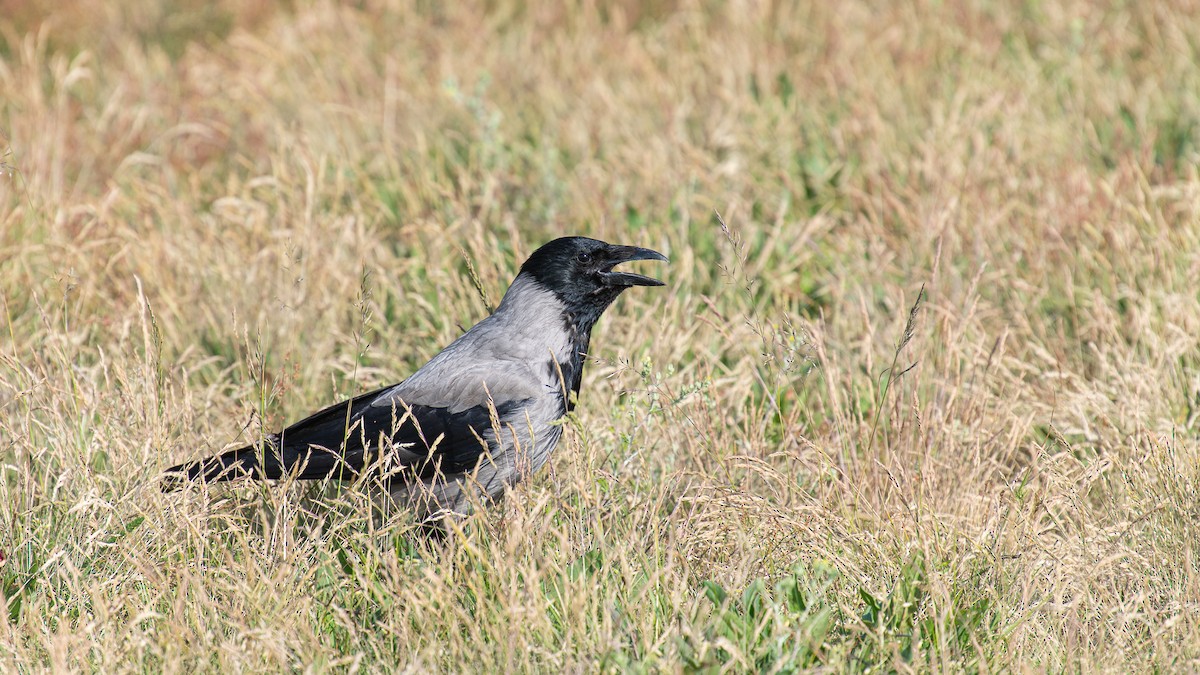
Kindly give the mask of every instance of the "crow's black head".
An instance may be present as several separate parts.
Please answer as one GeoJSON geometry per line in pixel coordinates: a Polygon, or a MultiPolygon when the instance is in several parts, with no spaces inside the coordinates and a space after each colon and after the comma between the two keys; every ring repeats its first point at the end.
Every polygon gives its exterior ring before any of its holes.
{"type": "Polygon", "coordinates": [[[565,237],[551,241],[535,251],[521,267],[521,273],[531,276],[543,287],[554,292],[581,326],[587,329],[623,290],[633,286],[663,286],[663,282],[646,276],[612,270],[617,264],[637,260],[669,261],[664,255],[650,249],[615,245],[583,237],[565,237]]]}

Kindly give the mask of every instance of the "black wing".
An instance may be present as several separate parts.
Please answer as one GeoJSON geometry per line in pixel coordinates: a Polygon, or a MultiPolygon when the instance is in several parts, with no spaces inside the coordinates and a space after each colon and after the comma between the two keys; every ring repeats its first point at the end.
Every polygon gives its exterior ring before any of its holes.
{"type": "MultiPolygon", "coordinates": [[[[386,405],[372,405],[386,391],[385,387],[330,406],[267,438],[263,446],[249,446],[196,462],[171,468],[167,473],[207,482],[226,480],[245,475],[276,480],[292,474],[301,479],[323,479],[352,480],[379,459],[381,449],[390,450],[391,468],[411,469],[407,474],[424,478],[471,471],[487,448],[483,438],[493,425],[492,408],[485,404],[454,412],[444,406],[406,405],[394,397],[386,405]]],[[[508,401],[495,406],[496,419],[504,419],[528,401],[508,401]]],[[[180,486],[177,479],[164,485],[165,490],[180,486]]]]}

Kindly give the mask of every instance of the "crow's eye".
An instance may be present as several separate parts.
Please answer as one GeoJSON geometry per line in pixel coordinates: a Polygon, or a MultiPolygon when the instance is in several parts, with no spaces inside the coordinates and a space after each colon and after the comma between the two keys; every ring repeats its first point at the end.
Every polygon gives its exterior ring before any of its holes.
{"type": "Polygon", "coordinates": [[[585,264],[589,264],[592,260],[592,255],[587,252],[581,252],[577,257],[578,262],[585,264]]]}

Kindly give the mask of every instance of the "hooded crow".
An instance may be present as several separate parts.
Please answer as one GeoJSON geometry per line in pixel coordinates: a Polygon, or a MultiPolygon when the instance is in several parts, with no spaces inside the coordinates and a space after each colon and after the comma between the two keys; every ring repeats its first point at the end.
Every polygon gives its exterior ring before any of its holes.
{"type": "Polygon", "coordinates": [[[165,492],[178,489],[188,482],[213,482],[245,477],[260,479],[355,480],[364,476],[379,478],[393,499],[426,523],[469,511],[473,496],[490,502],[543,466],[562,435],[561,418],[575,406],[592,329],[603,312],[624,290],[634,286],[662,286],[663,281],[613,268],[619,264],[637,260],[668,261],[664,255],[650,249],[615,245],[583,237],[563,237],[545,244],[528,257],[495,311],[458,338],[405,381],[330,406],[253,445],[170,468],[162,486],[165,492]]]}

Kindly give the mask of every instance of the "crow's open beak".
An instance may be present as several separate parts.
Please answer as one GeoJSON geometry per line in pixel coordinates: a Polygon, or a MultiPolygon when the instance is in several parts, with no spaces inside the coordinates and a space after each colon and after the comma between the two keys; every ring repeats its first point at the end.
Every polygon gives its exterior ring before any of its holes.
{"type": "Polygon", "coordinates": [[[609,286],[664,286],[664,282],[653,278],[633,273],[613,271],[613,267],[622,263],[638,260],[654,260],[669,262],[668,258],[662,254],[653,250],[629,246],[611,246],[607,252],[608,262],[601,271],[600,275],[604,283],[609,286]]]}

